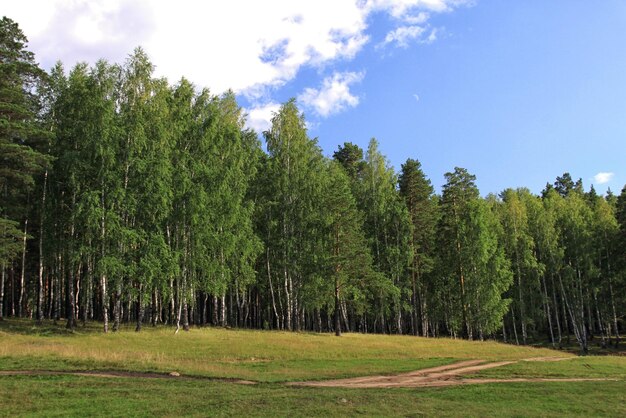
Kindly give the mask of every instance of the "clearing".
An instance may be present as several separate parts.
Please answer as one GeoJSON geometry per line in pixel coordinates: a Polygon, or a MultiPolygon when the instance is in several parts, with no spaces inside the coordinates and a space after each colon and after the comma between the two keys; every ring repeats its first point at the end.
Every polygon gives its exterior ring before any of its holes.
{"type": "Polygon", "coordinates": [[[626,416],[626,356],[578,357],[567,352],[486,342],[382,335],[346,334],[340,338],[324,334],[198,328],[176,335],[167,327],[147,328],[139,334],[130,328],[105,335],[99,331],[99,324],[90,324],[71,333],[50,322],[37,327],[31,321],[10,319],[0,323],[0,416],[30,415],[151,416],[342,416],[359,414],[387,416],[626,416]]]}

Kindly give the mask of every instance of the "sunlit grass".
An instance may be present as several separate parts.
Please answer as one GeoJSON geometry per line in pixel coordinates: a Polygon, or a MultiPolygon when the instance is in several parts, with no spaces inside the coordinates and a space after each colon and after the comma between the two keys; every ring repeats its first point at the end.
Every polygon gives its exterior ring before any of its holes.
{"type": "Polygon", "coordinates": [[[585,356],[583,357],[577,357],[566,361],[550,362],[530,362],[522,361],[512,364],[496,368],[485,370],[471,377],[513,378],[602,378],[626,380],[626,357],[622,356],[585,356]]]}
{"type": "Polygon", "coordinates": [[[176,334],[168,327],[147,328],[136,334],[130,326],[117,333],[101,334],[100,324],[90,324],[71,333],[49,321],[37,327],[31,321],[11,319],[0,323],[0,370],[120,370],[154,372],[178,371],[184,375],[255,380],[262,383],[252,386],[202,379],[105,378],[61,375],[0,376],[0,415],[67,416],[341,416],[362,414],[374,416],[626,416],[626,357],[577,357],[566,352],[488,342],[381,335],[346,334],[340,338],[326,334],[197,328],[176,334]],[[544,382],[500,383],[442,388],[367,389],[290,387],[280,382],[404,372],[467,359],[481,359],[487,361],[513,360],[518,362],[464,377],[552,377],[610,378],[614,380],[587,382],[544,382]],[[556,362],[520,361],[540,357],[566,357],[570,359],[556,362]]]}
{"type": "Polygon", "coordinates": [[[220,328],[195,328],[175,335],[173,329],[168,327],[147,328],[136,334],[130,327],[116,333],[103,334],[96,323],[72,333],[66,332],[61,324],[57,326],[50,323],[35,327],[30,321],[10,320],[0,324],[0,369],[107,369],[166,372],[177,371],[183,374],[248,379],[260,381],[278,381],[331,378],[373,374],[388,374],[413,370],[465,359],[502,360],[516,360],[531,357],[563,357],[572,355],[543,348],[521,347],[492,342],[473,342],[443,338],[421,338],[412,336],[374,335],[347,333],[339,338],[329,334],[224,329],[220,328]]]}
{"type": "Polygon", "coordinates": [[[621,417],[626,415],[625,395],[623,382],[522,383],[477,385],[447,388],[405,389],[382,390],[378,389],[296,388],[280,384],[240,385],[224,382],[186,380],[101,378],[69,376],[0,376],[0,415],[7,416],[202,416],[236,416],[240,417],[261,416],[279,417],[312,416],[320,417],[365,415],[370,416],[498,417],[507,416],[534,417],[542,416],[559,417],[621,417]]]}

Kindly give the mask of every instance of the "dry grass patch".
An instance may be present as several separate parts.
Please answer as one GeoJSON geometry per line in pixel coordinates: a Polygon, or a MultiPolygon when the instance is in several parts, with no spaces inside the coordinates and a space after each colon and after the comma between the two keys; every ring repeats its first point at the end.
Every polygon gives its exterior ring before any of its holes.
{"type": "Polygon", "coordinates": [[[176,334],[169,327],[145,328],[140,334],[128,329],[116,333],[102,334],[95,325],[71,334],[62,332],[62,326],[55,327],[50,322],[38,328],[25,321],[9,320],[0,326],[0,368],[30,366],[38,369],[67,367],[98,370],[106,369],[169,372],[174,370],[184,374],[271,381],[336,378],[372,374],[385,374],[400,373],[466,359],[482,359],[488,361],[517,360],[532,357],[565,357],[569,354],[547,349],[514,346],[493,342],[473,342],[443,338],[425,338],[410,336],[370,335],[350,333],[338,338],[330,334],[243,330],[230,330],[218,328],[198,328],[176,334]],[[29,328],[25,329],[20,324],[28,324],[29,328]]]}

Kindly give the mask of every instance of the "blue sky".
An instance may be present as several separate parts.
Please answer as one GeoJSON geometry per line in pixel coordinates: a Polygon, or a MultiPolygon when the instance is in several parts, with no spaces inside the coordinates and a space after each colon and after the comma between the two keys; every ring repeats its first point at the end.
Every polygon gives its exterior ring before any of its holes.
{"type": "Polygon", "coordinates": [[[538,193],[546,183],[566,171],[603,193],[609,187],[618,194],[626,180],[626,2],[620,0],[586,1],[578,0],[544,1],[464,0],[272,1],[207,2],[180,0],[174,10],[167,1],[9,1],[1,0],[0,11],[20,23],[44,69],[59,58],[70,67],[77,61],[94,62],[100,56],[119,63],[136,45],[143,45],[157,66],[157,72],[174,82],[183,75],[217,93],[232,87],[249,114],[249,125],[260,131],[266,127],[272,110],[291,97],[296,97],[310,124],[310,136],[316,136],[327,156],[346,140],[366,148],[370,137],[378,138],[382,150],[396,169],[409,157],[419,159],[437,189],[444,183],[443,174],[460,165],[475,174],[482,194],[524,186],[538,193]]]}

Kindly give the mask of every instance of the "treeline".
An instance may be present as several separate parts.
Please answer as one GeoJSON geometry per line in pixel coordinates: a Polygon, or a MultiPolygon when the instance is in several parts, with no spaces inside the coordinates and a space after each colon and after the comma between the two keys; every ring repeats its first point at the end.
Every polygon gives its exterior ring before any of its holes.
{"type": "Polygon", "coordinates": [[[437,195],[416,159],[408,159],[397,174],[372,139],[366,151],[346,142],[329,159],[308,135],[304,118],[293,99],[281,106],[264,136],[267,152],[253,131],[244,128],[245,116],[231,91],[218,97],[183,80],[174,85],[153,76],[154,67],[144,52],[137,48],[122,66],[101,61],[92,67],[79,63],[67,73],[59,62],[48,74],[38,68],[18,25],[5,17],[0,23],[0,316],[64,319],[71,329],[79,322],[103,321],[105,332],[129,321],[141,325],[165,323],[188,330],[190,324],[329,332],[349,331],[499,339],[522,344],[548,339],[555,347],[575,338],[584,352],[593,337],[602,344],[618,344],[626,310],[626,186],[619,195],[599,196],[566,173],[537,196],[524,188],[481,198],[473,176],[461,167],[447,174],[441,195],[437,195]]]}

